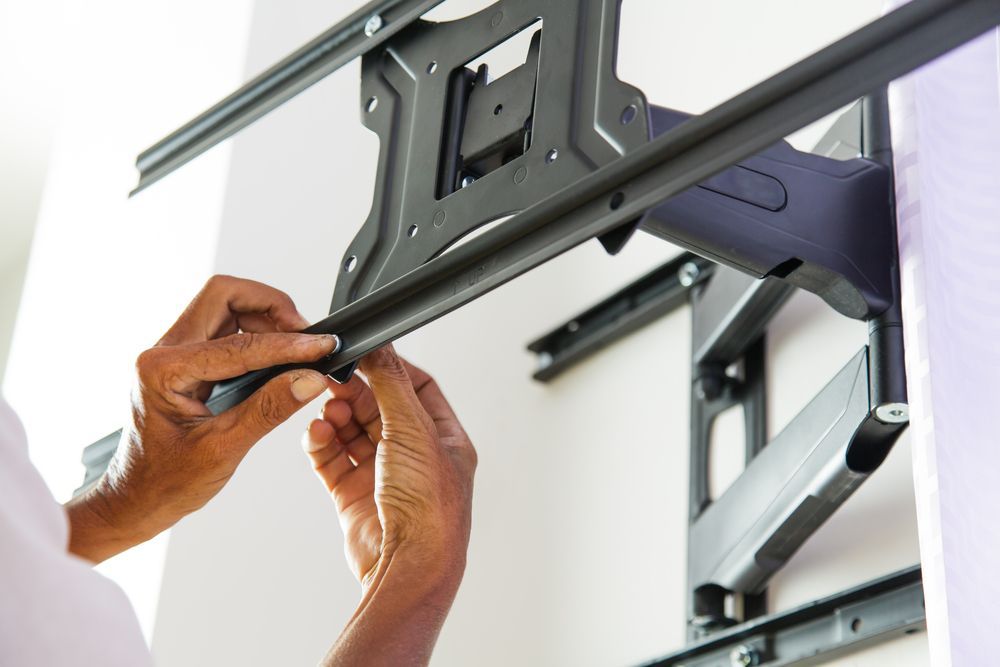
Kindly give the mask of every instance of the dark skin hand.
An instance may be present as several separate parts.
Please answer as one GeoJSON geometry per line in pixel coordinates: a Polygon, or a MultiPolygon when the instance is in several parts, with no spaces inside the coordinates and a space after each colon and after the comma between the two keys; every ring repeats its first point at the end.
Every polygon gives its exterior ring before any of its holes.
{"type": "Polygon", "coordinates": [[[320,419],[312,421],[302,442],[317,474],[335,503],[344,533],[346,559],[362,586],[362,602],[322,664],[329,666],[425,665],[458,589],[464,570],[470,533],[473,480],[477,457],[471,442],[435,381],[425,372],[399,358],[391,346],[368,355],[361,363],[362,378],[356,376],[344,385],[330,384],[331,399],[325,404],[320,419]]]}
{"type": "Polygon", "coordinates": [[[341,386],[312,370],[293,370],[272,379],[245,402],[215,417],[205,405],[214,382],[275,365],[318,360],[334,350],[336,338],[295,333],[308,325],[285,293],[252,281],[215,276],[160,341],[137,359],[137,383],[132,398],[132,417],[109,469],[92,487],[66,505],[70,526],[70,551],[97,563],[153,537],[204,505],[226,484],[252,445],[327,388],[332,396],[305,434],[304,445],[315,470],[336,505],[344,533],[347,561],[362,585],[362,601],[322,664],[340,667],[426,665],[464,573],[470,530],[475,450],[436,383],[428,374],[400,359],[390,346],[362,359],[360,375],[341,386]]]}
{"type": "Polygon", "coordinates": [[[70,551],[97,563],[156,535],[205,504],[222,489],[252,445],[323,391],[328,386],[324,375],[310,370],[289,371],[273,379],[245,402],[215,417],[204,404],[215,382],[274,365],[318,360],[332,351],[337,343],[333,337],[294,333],[309,325],[285,293],[257,282],[217,275],[211,279],[157,345],[141,354],[136,362],[137,382],[132,397],[132,417],[108,471],[89,490],[65,504],[71,525],[70,551]]]}

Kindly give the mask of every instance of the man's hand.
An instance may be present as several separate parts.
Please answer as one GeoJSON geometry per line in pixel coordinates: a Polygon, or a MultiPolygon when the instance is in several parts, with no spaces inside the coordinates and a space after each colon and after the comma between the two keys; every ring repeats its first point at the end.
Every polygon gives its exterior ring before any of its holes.
{"type": "Polygon", "coordinates": [[[274,365],[315,361],[334,351],[335,337],[293,333],[309,325],[286,294],[257,282],[221,276],[213,277],[157,345],[139,356],[136,366],[138,379],[132,398],[132,423],[125,428],[121,443],[107,472],[91,489],[66,504],[71,526],[71,551],[96,563],[152,537],[205,504],[225,485],[249,449],[261,438],[326,389],[326,378],[315,370],[293,370],[274,378],[245,402],[215,417],[204,404],[215,382],[274,365]]]}
{"type": "Polygon", "coordinates": [[[366,357],[360,365],[367,383],[356,376],[344,385],[331,384],[332,399],[324,406],[322,418],[311,422],[303,443],[316,471],[335,502],[345,536],[345,549],[349,564],[362,585],[364,599],[324,664],[346,665],[425,665],[464,572],[471,520],[471,502],[476,455],[470,441],[434,380],[426,373],[402,361],[389,346],[366,357]]]}

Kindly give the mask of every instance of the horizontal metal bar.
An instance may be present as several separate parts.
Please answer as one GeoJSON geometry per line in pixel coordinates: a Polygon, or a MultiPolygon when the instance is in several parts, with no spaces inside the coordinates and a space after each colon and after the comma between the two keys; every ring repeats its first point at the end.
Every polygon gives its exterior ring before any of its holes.
{"type": "Polygon", "coordinates": [[[925,628],[925,615],[920,566],[914,566],[895,573],[786,611],[761,617],[719,632],[704,640],[671,654],[647,663],[642,667],[731,667],[735,665],[788,666],[815,665],[878,643],[917,632],[925,628]]]}
{"type": "MultiPolygon", "coordinates": [[[[995,0],[915,0],[747,91],[594,172],[467,243],[441,255],[391,283],[346,306],[310,328],[310,332],[339,334],[344,344],[340,352],[328,360],[308,366],[327,373],[348,365],[370,352],[430,322],[585,241],[635,219],[659,203],[772,144],[779,139],[1000,23],[1000,3],[995,0]]],[[[216,413],[240,403],[270,379],[290,367],[279,367],[251,373],[218,385],[207,405],[216,413]]],[[[676,242],[698,253],[698,248],[682,238],[676,242]]],[[[726,257],[713,256],[708,258],[734,266],[726,257]]]]}
{"type": "Polygon", "coordinates": [[[691,253],[683,253],[677,257],[641,277],[528,345],[528,349],[538,355],[538,369],[533,376],[537,381],[548,381],[607,346],[685,304],[689,289],[710,275],[714,264],[691,253]],[[679,274],[683,270],[689,270],[683,281],[679,274]]]}
{"type": "Polygon", "coordinates": [[[135,163],[141,176],[133,195],[235,133],[360,55],[380,45],[413,21],[443,0],[373,0],[253,79],[221,101],[139,155],[135,163]],[[368,29],[366,35],[366,23],[375,16],[379,17],[368,29]]]}

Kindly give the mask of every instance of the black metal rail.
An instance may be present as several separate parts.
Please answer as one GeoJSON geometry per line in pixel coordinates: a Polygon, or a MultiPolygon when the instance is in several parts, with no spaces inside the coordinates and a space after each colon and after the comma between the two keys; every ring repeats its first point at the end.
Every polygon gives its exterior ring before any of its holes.
{"type": "Polygon", "coordinates": [[[611,344],[687,303],[690,288],[711,276],[714,264],[691,253],[682,254],[642,276],[580,314],[530,343],[527,348],[538,356],[538,367],[533,376],[538,381],[548,381],[611,344]]]}
{"type": "Polygon", "coordinates": [[[360,55],[380,45],[407,25],[444,0],[373,0],[305,45],[254,78],[227,97],[139,155],[136,164],[140,172],[140,179],[133,195],[232,135],[360,55]]]}
{"type": "Polygon", "coordinates": [[[709,638],[671,654],[645,664],[644,667],[728,667],[812,665],[885,641],[921,631],[926,625],[920,566],[915,566],[784,612],[768,615],[716,633],[709,638]]]}

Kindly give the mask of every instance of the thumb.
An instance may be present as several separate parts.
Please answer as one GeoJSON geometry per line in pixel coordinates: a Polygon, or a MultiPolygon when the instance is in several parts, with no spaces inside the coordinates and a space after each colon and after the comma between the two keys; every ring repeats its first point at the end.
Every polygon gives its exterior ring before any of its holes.
{"type": "Polygon", "coordinates": [[[284,373],[271,380],[253,394],[250,398],[217,416],[213,428],[227,434],[227,440],[232,444],[248,449],[272,430],[289,418],[302,407],[321,394],[327,387],[325,376],[315,371],[303,369],[284,373]]]}
{"type": "Polygon", "coordinates": [[[400,432],[413,435],[415,431],[425,435],[434,433],[433,422],[417,396],[410,377],[403,363],[390,344],[369,354],[361,360],[360,368],[373,392],[380,413],[384,436],[389,437],[386,432],[400,432]]]}

